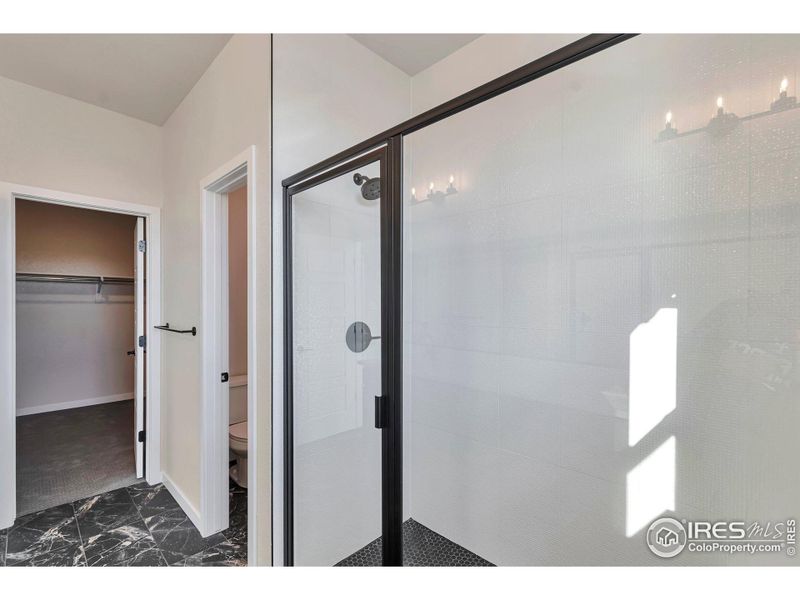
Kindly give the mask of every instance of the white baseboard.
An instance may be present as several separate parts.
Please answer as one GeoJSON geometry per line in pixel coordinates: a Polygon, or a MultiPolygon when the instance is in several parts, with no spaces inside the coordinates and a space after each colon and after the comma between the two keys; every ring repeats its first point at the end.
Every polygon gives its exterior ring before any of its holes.
{"type": "Polygon", "coordinates": [[[186,497],[181,490],[170,478],[166,473],[162,472],[162,483],[172,495],[194,525],[205,538],[207,535],[201,528],[201,521],[198,510],[186,497]]]}
{"type": "Polygon", "coordinates": [[[16,411],[16,416],[23,416],[69,409],[78,408],[133,399],[134,395],[133,390],[132,392],[94,398],[82,399],[71,401],[54,403],[29,407],[19,408],[16,411]]]}

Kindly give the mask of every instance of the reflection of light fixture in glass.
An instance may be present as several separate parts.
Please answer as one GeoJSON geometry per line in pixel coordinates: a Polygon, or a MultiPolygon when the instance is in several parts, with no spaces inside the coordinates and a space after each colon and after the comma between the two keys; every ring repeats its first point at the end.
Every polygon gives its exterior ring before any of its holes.
{"type": "Polygon", "coordinates": [[[735,113],[725,111],[725,99],[721,96],[716,97],[716,112],[706,126],[684,131],[678,134],[677,129],[674,125],[672,111],[667,111],[664,129],[659,133],[657,141],[663,141],[677,137],[684,137],[705,131],[713,135],[722,135],[731,132],[742,121],[748,121],[767,116],[773,113],[800,107],[795,96],[788,96],[789,79],[785,75],[781,80],[779,86],[779,97],[771,103],[770,110],[747,115],[740,118],[735,113]]]}
{"type": "Polygon", "coordinates": [[[416,201],[417,200],[416,195],[416,191],[414,187],[412,187],[411,190],[411,196],[412,200],[416,201]]]}
{"type": "Polygon", "coordinates": [[[458,191],[455,186],[455,177],[451,174],[448,180],[448,187],[443,191],[436,190],[435,184],[432,180],[428,185],[428,191],[426,197],[417,199],[416,195],[415,188],[412,188],[412,199],[420,201],[441,200],[448,196],[458,193],[458,191]]]}
{"type": "Polygon", "coordinates": [[[673,125],[673,115],[671,111],[667,111],[665,118],[665,128],[661,131],[659,135],[659,139],[662,140],[669,139],[677,136],[677,129],[673,125]]]}
{"type": "Polygon", "coordinates": [[[449,195],[457,193],[457,190],[454,185],[454,175],[451,174],[449,177],[449,183],[447,188],[445,191],[445,195],[449,195]]]}
{"type": "Polygon", "coordinates": [[[771,110],[776,112],[797,107],[797,102],[795,97],[788,97],[788,83],[789,85],[788,77],[784,76],[780,83],[779,92],[779,98],[772,102],[771,106],[771,110]]]}
{"type": "Polygon", "coordinates": [[[431,181],[429,184],[428,189],[428,193],[426,197],[426,199],[430,200],[434,198],[436,194],[434,191],[434,183],[431,181]]]}
{"type": "Polygon", "coordinates": [[[733,113],[725,111],[723,96],[718,96],[716,101],[717,111],[716,115],[710,120],[707,126],[707,130],[714,135],[721,135],[729,132],[737,126],[739,122],[739,118],[733,113]]]}

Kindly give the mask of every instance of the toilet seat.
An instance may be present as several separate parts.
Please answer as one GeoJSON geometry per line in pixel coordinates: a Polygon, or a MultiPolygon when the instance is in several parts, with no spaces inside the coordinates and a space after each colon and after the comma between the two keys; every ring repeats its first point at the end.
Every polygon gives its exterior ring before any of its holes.
{"type": "Polygon", "coordinates": [[[229,434],[232,439],[243,442],[247,442],[248,438],[248,434],[247,421],[242,422],[234,424],[229,426],[229,434]]]}

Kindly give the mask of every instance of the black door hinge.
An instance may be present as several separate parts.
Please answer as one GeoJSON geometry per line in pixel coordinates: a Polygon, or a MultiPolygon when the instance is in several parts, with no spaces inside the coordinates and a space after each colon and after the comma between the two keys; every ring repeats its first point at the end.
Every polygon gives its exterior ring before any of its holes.
{"type": "Polygon", "coordinates": [[[229,380],[229,374],[228,372],[225,372],[221,373],[221,382],[224,383],[228,382],[229,380]]]}
{"type": "Polygon", "coordinates": [[[138,343],[139,347],[144,348],[146,347],[146,336],[143,335],[138,337],[138,343]]]}
{"type": "Polygon", "coordinates": [[[375,427],[379,429],[386,428],[388,425],[389,412],[388,407],[388,397],[384,396],[375,396],[375,427]]]}
{"type": "Polygon", "coordinates": [[[138,442],[145,442],[146,437],[145,432],[144,430],[140,430],[138,433],[138,442]]]}

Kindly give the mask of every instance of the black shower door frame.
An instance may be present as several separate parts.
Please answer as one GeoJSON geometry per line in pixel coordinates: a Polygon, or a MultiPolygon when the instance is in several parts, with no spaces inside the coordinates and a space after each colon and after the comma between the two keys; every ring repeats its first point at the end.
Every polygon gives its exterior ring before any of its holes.
{"type": "Polygon", "coordinates": [[[294,185],[283,187],[284,211],[284,259],[285,353],[284,460],[285,464],[284,511],[285,564],[290,567],[294,562],[294,493],[293,351],[292,268],[292,202],[295,195],[377,161],[379,165],[381,186],[380,211],[381,382],[381,397],[376,399],[376,424],[381,430],[381,477],[383,566],[402,564],[402,413],[402,205],[399,197],[402,175],[402,141],[398,136],[389,140],[387,144],[294,185]]]}
{"type": "Polygon", "coordinates": [[[282,180],[283,195],[284,371],[284,565],[294,565],[294,458],[292,318],[292,196],[296,194],[380,159],[381,198],[380,233],[381,258],[382,404],[383,415],[382,440],[382,533],[384,566],[402,566],[403,467],[402,312],[402,255],[403,141],[405,136],[634,37],[637,34],[591,34],[465,93],[282,180]]]}

